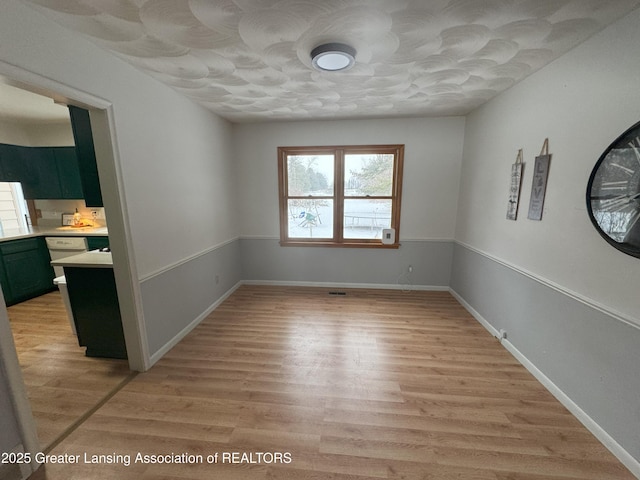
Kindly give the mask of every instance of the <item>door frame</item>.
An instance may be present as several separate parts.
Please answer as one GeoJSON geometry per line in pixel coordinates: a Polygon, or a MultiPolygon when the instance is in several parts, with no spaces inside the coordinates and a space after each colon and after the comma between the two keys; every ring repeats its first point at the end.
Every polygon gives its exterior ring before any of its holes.
{"type": "MultiPolygon", "coordinates": [[[[112,251],[114,273],[119,301],[130,369],[136,371],[146,371],[151,365],[143,312],[141,295],[134,253],[122,176],[121,161],[118,148],[113,106],[111,102],[13,65],[0,61],[0,74],[8,83],[19,88],[46,96],[61,104],[78,106],[89,110],[99,176],[105,210],[108,215],[110,244],[112,251]]],[[[34,455],[40,450],[35,424],[14,345],[5,304],[2,300],[0,304],[0,339],[7,339],[0,341],[0,364],[4,365],[14,408],[25,451],[34,455]]],[[[40,466],[34,462],[31,466],[34,471],[40,466]]]]}

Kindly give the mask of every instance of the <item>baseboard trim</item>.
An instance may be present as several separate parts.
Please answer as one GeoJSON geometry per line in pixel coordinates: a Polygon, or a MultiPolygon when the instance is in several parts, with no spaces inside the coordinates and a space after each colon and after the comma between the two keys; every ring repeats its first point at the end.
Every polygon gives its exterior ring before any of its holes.
{"type": "Polygon", "coordinates": [[[414,291],[449,291],[449,286],[443,286],[423,285],[401,284],[381,284],[359,283],[322,282],[294,281],[253,280],[252,280],[245,280],[241,282],[245,285],[268,286],[312,287],[327,288],[340,288],[393,290],[414,291]]]}
{"type": "Polygon", "coordinates": [[[449,291],[452,295],[478,322],[482,324],[485,329],[493,336],[499,339],[500,335],[498,329],[495,328],[460,295],[456,291],[449,287],[449,291]]]}
{"type": "Polygon", "coordinates": [[[450,288],[449,291],[480,324],[495,337],[499,339],[501,344],[559,401],[627,468],[637,477],[640,478],[640,463],[569,397],[510,342],[506,339],[500,339],[499,331],[461,296],[454,290],[450,288]]]}
{"type": "Polygon", "coordinates": [[[202,313],[191,322],[163,346],[149,357],[149,369],[159,360],[172,348],[176,345],[197,326],[224,301],[238,288],[242,285],[242,282],[238,282],[220,297],[202,313]]]}

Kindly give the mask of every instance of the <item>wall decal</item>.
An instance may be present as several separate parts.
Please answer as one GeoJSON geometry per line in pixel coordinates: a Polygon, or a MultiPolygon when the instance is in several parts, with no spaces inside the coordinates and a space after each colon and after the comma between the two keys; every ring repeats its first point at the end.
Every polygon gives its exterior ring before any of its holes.
{"type": "Polygon", "coordinates": [[[544,142],[540,156],[536,157],[535,161],[531,194],[529,207],[528,218],[532,220],[541,220],[543,211],[551,156],[548,150],[548,137],[544,142]]]}
{"type": "Polygon", "coordinates": [[[510,184],[508,205],[506,218],[509,220],[516,220],[518,211],[522,178],[523,165],[523,153],[522,149],[519,149],[516,160],[511,169],[511,180],[510,184]]]}

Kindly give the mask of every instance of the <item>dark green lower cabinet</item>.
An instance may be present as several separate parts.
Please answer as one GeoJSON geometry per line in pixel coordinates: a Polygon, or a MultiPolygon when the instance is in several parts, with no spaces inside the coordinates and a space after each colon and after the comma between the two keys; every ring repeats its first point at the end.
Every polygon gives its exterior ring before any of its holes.
{"type": "Polygon", "coordinates": [[[79,345],[86,347],[86,355],[92,357],[126,359],[127,355],[116,287],[112,268],[106,268],[64,267],[69,297],[75,321],[79,345]]]}
{"type": "MultiPolygon", "coordinates": [[[[50,264],[50,258],[45,239],[41,237],[37,237],[0,242],[0,282],[6,305],[9,306],[47,293],[56,289],[53,283],[55,276],[54,271],[50,264]]],[[[109,246],[109,236],[91,236],[87,238],[89,251],[109,246]]]]}
{"type": "Polygon", "coordinates": [[[109,246],[109,238],[106,236],[87,236],[88,251],[104,248],[109,246]]]}
{"type": "Polygon", "coordinates": [[[50,264],[50,259],[44,238],[39,237],[26,239],[14,240],[0,243],[0,280],[6,304],[12,305],[28,299],[36,297],[55,289],[53,284],[54,272],[50,264]]]}

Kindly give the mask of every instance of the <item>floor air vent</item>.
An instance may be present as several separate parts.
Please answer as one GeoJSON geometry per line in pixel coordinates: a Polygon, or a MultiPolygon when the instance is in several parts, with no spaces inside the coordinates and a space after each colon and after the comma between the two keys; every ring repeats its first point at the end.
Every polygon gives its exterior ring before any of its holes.
{"type": "Polygon", "coordinates": [[[329,295],[344,296],[346,295],[346,292],[338,291],[328,291],[329,295]]]}

